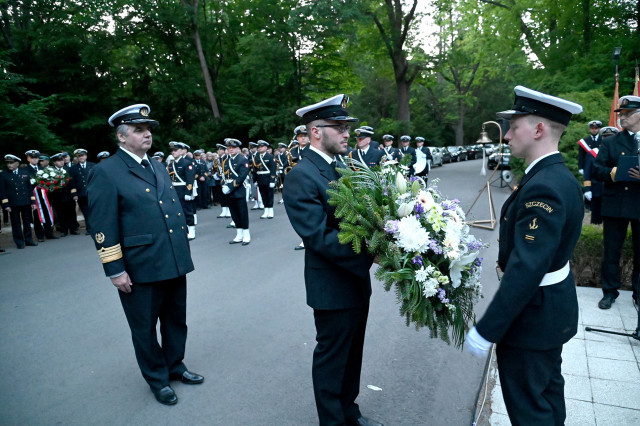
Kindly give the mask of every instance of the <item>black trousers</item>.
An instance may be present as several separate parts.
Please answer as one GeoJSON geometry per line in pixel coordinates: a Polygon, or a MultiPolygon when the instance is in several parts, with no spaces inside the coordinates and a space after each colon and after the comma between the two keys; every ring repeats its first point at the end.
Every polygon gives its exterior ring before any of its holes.
{"type": "Polygon", "coordinates": [[[599,197],[593,196],[591,202],[591,224],[601,224],[603,220],[601,214],[602,198],[600,195],[599,197]]]}
{"type": "Polygon", "coordinates": [[[89,228],[88,227],[88,197],[78,197],[77,201],[81,211],[85,220],[85,227],[89,228]]]}
{"type": "Polygon", "coordinates": [[[194,226],[195,224],[194,215],[196,211],[194,201],[188,201],[184,199],[184,192],[177,191],[178,197],[184,213],[187,225],[190,226],[194,226]]]}
{"type": "Polygon", "coordinates": [[[541,351],[529,350],[498,344],[496,349],[499,374],[503,396],[509,417],[513,426],[525,425],[556,426],[564,425],[566,414],[564,395],[564,380],[561,373],[562,353],[562,347],[541,351]]]}
{"type": "Polygon", "coordinates": [[[11,223],[13,239],[17,247],[24,247],[26,242],[34,243],[32,236],[31,226],[32,214],[32,209],[30,204],[25,206],[10,206],[11,210],[9,214],[11,223]]]}
{"type": "Polygon", "coordinates": [[[604,295],[608,294],[617,298],[619,294],[618,290],[621,286],[620,267],[620,263],[622,248],[627,232],[628,226],[631,225],[633,250],[633,262],[632,279],[633,297],[636,301],[639,289],[640,265],[640,219],[635,219],[607,217],[603,217],[603,229],[604,247],[601,276],[601,281],[604,295]]]}
{"type": "Polygon", "coordinates": [[[169,280],[143,284],[133,283],[131,293],[118,292],[131,332],[136,357],[139,367],[144,378],[153,390],[158,390],[169,385],[170,376],[179,376],[187,369],[183,362],[187,335],[186,314],[186,275],[169,280]],[[156,326],[159,319],[162,346],[158,342],[156,326]]]}
{"type": "Polygon", "coordinates": [[[272,208],[274,203],[274,189],[269,187],[269,185],[263,186],[259,185],[258,188],[260,192],[262,198],[263,204],[265,208],[272,208]]]}
{"type": "Polygon", "coordinates": [[[249,229],[249,221],[248,210],[245,198],[231,198],[227,197],[227,202],[232,219],[235,224],[236,229],[249,229]]]}
{"type": "Polygon", "coordinates": [[[76,218],[75,202],[72,200],[68,201],[64,201],[58,196],[52,196],[51,199],[52,206],[58,221],[57,227],[60,232],[67,233],[78,229],[76,218]]]}
{"type": "Polygon", "coordinates": [[[369,308],[369,303],[363,306],[355,308],[340,310],[314,310],[317,343],[313,356],[312,374],[315,399],[320,425],[343,425],[356,421],[361,415],[359,408],[355,401],[359,393],[363,348],[369,308]]]}

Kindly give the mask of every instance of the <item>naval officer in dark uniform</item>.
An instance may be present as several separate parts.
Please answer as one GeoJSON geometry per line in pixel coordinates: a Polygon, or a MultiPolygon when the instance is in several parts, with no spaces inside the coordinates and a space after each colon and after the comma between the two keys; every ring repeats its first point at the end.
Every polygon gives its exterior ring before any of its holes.
{"type": "Polygon", "coordinates": [[[584,175],[585,161],[588,154],[588,151],[597,148],[599,148],[602,142],[602,137],[599,132],[602,127],[602,122],[597,120],[593,120],[588,123],[590,135],[582,139],[578,142],[579,146],[578,153],[578,168],[580,174],[584,175]]]}
{"type": "Polygon", "coordinates": [[[111,116],[107,122],[115,128],[119,148],[115,154],[93,168],[88,185],[90,230],[106,275],[117,289],[131,332],[137,361],[143,376],[159,402],[166,405],[174,405],[178,399],[170,384],[170,380],[179,380],[187,384],[200,384],[204,380],[202,376],[189,372],[183,362],[187,334],[186,313],[187,273],[194,271],[187,234],[187,224],[173,184],[165,168],[155,160],[150,161],[146,153],[152,145],[151,129],[159,123],[149,117],[150,109],[146,104],[137,104],[122,109],[111,116]],[[156,327],[160,320],[161,344],[157,342],[156,327]]]}
{"type": "Polygon", "coordinates": [[[7,168],[0,173],[0,185],[2,188],[2,209],[9,213],[11,223],[13,239],[18,249],[23,249],[27,246],[37,246],[32,237],[31,225],[32,213],[37,208],[28,170],[19,168],[21,159],[15,155],[7,154],[4,158],[7,168]]]}
{"type": "Polygon", "coordinates": [[[274,215],[273,205],[274,203],[274,196],[276,181],[276,163],[272,154],[268,153],[269,143],[263,140],[258,140],[258,152],[254,157],[253,163],[254,165],[254,172],[259,191],[264,205],[264,214],[259,218],[264,219],[273,219],[274,215]]]}
{"type": "Polygon", "coordinates": [[[371,146],[372,137],[374,134],[374,129],[369,126],[362,126],[355,130],[357,145],[357,149],[355,149],[348,154],[349,158],[357,161],[365,165],[366,167],[371,168],[379,165],[384,157],[384,152],[380,150],[376,149],[371,146]]]}
{"type": "Polygon", "coordinates": [[[228,243],[232,244],[236,244],[240,243],[244,246],[248,245],[251,240],[249,228],[249,221],[248,210],[246,202],[246,189],[244,182],[249,173],[249,163],[246,157],[240,153],[241,141],[228,137],[225,141],[229,155],[223,166],[223,175],[224,175],[222,188],[223,194],[227,197],[227,201],[231,217],[235,225],[237,234],[235,238],[228,243]]]}
{"type": "Polygon", "coordinates": [[[629,227],[631,228],[633,249],[632,290],[633,303],[637,304],[640,287],[640,178],[637,159],[640,154],[640,96],[625,96],[619,99],[619,108],[615,110],[619,115],[620,123],[623,129],[617,134],[604,140],[596,158],[593,176],[605,183],[602,197],[603,241],[604,247],[601,275],[603,296],[598,305],[600,309],[609,309],[618,296],[621,283],[620,274],[620,260],[622,248],[629,227]],[[635,166],[626,173],[618,169],[620,159],[630,156],[634,158],[635,166]]]}
{"type": "Polygon", "coordinates": [[[308,304],[314,311],[317,344],[314,351],[312,371],[314,392],[320,425],[379,425],[379,423],[363,417],[355,400],[359,392],[364,340],[371,292],[370,269],[373,259],[364,251],[357,255],[351,246],[341,244],[338,239],[339,223],[335,216],[335,207],[329,205],[327,190],[330,182],[338,179],[339,175],[335,168],[336,157],[347,152],[350,124],[358,119],[349,116],[345,108],[348,98],[344,95],[338,95],[319,103],[299,109],[296,113],[301,116],[310,137],[310,146],[300,161],[288,174],[283,193],[286,211],[293,228],[305,243],[305,282],[308,304]]]}
{"type": "Polygon", "coordinates": [[[399,157],[399,152],[398,148],[393,147],[394,136],[388,134],[384,134],[382,140],[383,138],[383,145],[378,149],[381,149],[385,155],[384,162],[390,162],[397,161],[399,157]]]}
{"type": "Polygon", "coordinates": [[[48,239],[58,239],[53,233],[54,216],[50,206],[47,190],[42,188],[38,188],[35,183],[37,180],[37,172],[44,169],[47,166],[39,167],[40,159],[46,157],[37,150],[33,149],[26,152],[28,164],[25,168],[29,173],[33,187],[36,204],[36,209],[33,213],[33,225],[36,236],[39,242],[45,242],[45,237],[48,239]]]}
{"type": "Polygon", "coordinates": [[[95,163],[87,161],[87,150],[83,149],[74,149],[74,154],[78,160],[78,162],[70,167],[69,172],[72,178],[72,192],[84,217],[86,229],[85,234],[89,235],[88,220],[88,202],[87,191],[88,179],[90,171],[95,165],[95,163]]]}
{"type": "Polygon", "coordinates": [[[515,157],[524,159],[528,166],[518,187],[503,204],[500,219],[498,267],[504,272],[499,288],[485,313],[475,327],[469,331],[465,344],[466,349],[479,356],[486,356],[493,343],[497,344],[496,352],[502,392],[512,425],[563,425],[566,415],[564,396],[564,381],[561,371],[563,345],[577,333],[578,306],[574,280],[569,263],[581,232],[584,211],[581,186],[566,166],[562,155],[558,150],[558,142],[572,115],[582,112],[582,107],[575,103],[517,85],[515,103],[513,109],[499,113],[499,117],[510,120],[510,128],[505,137],[515,157]]]}
{"type": "Polygon", "coordinates": [[[416,163],[416,156],[415,149],[410,146],[411,137],[407,135],[404,135],[400,138],[402,146],[398,153],[399,157],[402,158],[407,155],[411,155],[411,161],[409,165],[408,175],[412,177],[415,171],[414,166],[416,163]]]}
{"type": "Polygon", "coordinates": [[[196,169],[192,161],[186,154],[190,148],[186,143],[173,141],[169,143],[174,160],[168,167],[169,173],[183,210],[188,227],[188,237],[190,240],[195,239],[196,235],[195,229],[196,221],[195,222],[194,186],[196,179],[196,169]]]}

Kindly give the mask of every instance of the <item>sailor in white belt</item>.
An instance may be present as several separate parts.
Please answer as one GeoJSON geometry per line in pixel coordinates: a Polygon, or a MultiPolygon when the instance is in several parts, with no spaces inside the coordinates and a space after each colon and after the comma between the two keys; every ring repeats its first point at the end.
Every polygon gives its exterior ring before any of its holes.
{"type": "Polygon", "coordinates": [[[510,128],[505,137],[515,157],[523,158],[528,165],[520,184],[503,205],[500,220],[498,267],[504,274],[494,298],[479,322],[468,333],[464,349],[484,358],[495,342],[501,386],[508,414],[513,425],[563,425],[566,415],[564,396],[564,380],[561,373],[562,346],[577,333],[578,307],[574,279],[568,264],[580,235],[584,211],[580,184],[566,167],[562,156],[558,151],[558,142],[572,115],[583,111],[580,105],[517,85],[515,89],[515,104],[512,109],[497,114],[502,118],[510,120],[510,128]]]}

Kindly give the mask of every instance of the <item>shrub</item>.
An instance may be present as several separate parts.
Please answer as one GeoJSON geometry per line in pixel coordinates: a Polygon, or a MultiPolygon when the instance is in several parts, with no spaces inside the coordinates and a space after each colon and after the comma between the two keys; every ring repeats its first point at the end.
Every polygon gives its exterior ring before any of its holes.
{"type": "MultiPolygon", "coordinates": [[[[581,286],[601,287],[600,279],[603,250],[603,237],[602,226],[589,224],[584,224],[582,230],[580,238],[576,246],[571,263],[572,269],[575,275],[576,285],[581,286]]],[[[623,246],[621,260],[621,288],[627,290],[631,290],[631,276],[633,265],[633,250],[631,238],[631,232],[629,228],[623,246]]]]}

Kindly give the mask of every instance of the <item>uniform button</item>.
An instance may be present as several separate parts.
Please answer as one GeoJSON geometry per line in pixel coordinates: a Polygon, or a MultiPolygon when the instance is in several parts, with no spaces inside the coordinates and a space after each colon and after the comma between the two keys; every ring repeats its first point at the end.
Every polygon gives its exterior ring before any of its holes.
{"type": "Polygon", "coordinates": [[[173,186],[170,186],[170,189],[173,189],[173,186]]]}
{"type": "Polygon", "coordinates": [[[178,216],[181,216],[181,213],[178,213],[178,216]]]}
{"type": "Polygon", "coordinates": [[[173,199],[172,200],[175,204],[175,199],[173,199]]]}
{"type": "Polygon", "coordinates": [[[150,189],[148,188],[146,188],[146,192],[150,192],[150,189]]]}
{"type": "Polygon", "coordinates": [[[173,233],[173,230],[171,229],[168,231],[171,233],[173,233]]]}
{"type": "Polygon", "coordinates": [[[165,218],[169,218],[169,215],[167,214],[165,214],[165,218]]]}
{"type": "Polygon", "coordinates": [[[181,230],[184,230],[184,226],[180,227],[183,229],[181,230]]]}
{"type": "Polygon", "coordinates": [[[625,187],[625,190],[628,190],[628,187],[625,187]]]}
{"type": "Polygon", "coordinates": [[[163,204],[163,201],[161,200],[160,199],[159,204],[163,204]]]}

